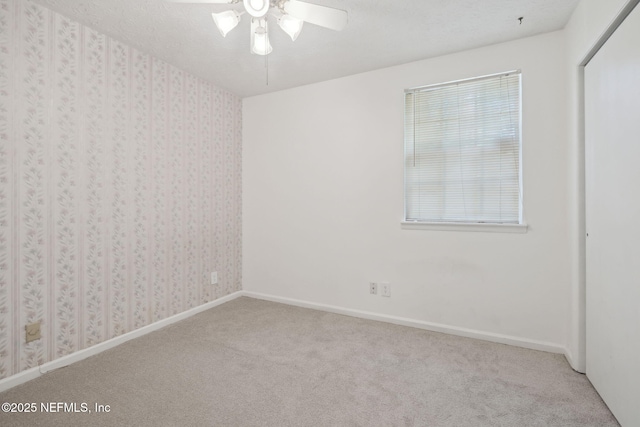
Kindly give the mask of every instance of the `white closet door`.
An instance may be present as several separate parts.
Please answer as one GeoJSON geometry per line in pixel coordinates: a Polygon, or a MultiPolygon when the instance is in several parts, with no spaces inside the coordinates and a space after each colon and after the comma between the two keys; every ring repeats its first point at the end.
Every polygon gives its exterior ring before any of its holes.
{"type": "Polygon", "coordinates": [[[640,6],[637,6],[585,68],[586,177],[587,268],[586,309],[586,357],[588,377],[623,427],[640,426],[640,6]]]}

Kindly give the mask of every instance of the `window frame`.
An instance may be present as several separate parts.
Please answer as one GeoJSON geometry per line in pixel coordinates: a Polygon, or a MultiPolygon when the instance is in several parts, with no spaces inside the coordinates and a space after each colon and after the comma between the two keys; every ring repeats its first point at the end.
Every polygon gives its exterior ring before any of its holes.
{"type": "Polygon", "coordinates": [[[521,69],[456,80],[445,82],[414,87],[405,89],[403,95],[403,144],[403,218],[401,222],[401,228],[407,230],[467,231],[482,232],[515,233],[522,234],[529,230],[524,216],[523,159],[523,124],[522,120],[523,114],[523,74],[521,69]],[[516,73],[520,76],[519,81],[519,139],[518,143],[519,179],[519,216],[518,223],[508,223],[473,221],[459,221],[453,222],[429,220],[407,220],[407,164],[406,131],[407,115],[404,109],[407,94],[457,84],[511,75],[516,73]]]}

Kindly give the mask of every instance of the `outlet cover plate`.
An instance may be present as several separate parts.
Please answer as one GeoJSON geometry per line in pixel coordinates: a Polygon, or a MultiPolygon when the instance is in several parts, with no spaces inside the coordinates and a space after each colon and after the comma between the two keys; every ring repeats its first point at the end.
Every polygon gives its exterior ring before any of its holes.
{"type": "Polygon", "coordinates": [[[218,277],[217,272],[212,272],[211,275],[211,284],[213,285],[218,283],[218,277]]]}
{"type": "Polygon", "coordinates": [[[390,283],[380,283],[381,291],[381,296],[386,297],[390,297],[391,295],[391,289],[390,291],[391,286],[390,283]]]}
{"type": "Polygon", "coordinates": [[[40,322],[36,322],[36,323],[29,324],[25,326],[26,334],[26,343],[37,340],[41,338],[41,335],[40,322]]]}
{"type": "Polygon", "coordinates": [[[375,295],[377,294],[377,284],[373,282],[372,281],[369,285],[370,294],[375,295]]]}

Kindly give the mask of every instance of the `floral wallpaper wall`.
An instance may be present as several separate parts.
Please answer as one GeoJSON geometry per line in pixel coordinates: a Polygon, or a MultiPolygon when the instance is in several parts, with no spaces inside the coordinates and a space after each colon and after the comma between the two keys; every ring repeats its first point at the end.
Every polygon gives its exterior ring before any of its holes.
{"type": "Polygon", "coordinates": [[[79,350],[241,289],[241,99],[189,74],[26,0],[0,0],[0,379],[79,350]],[[25,325],[41,321],[42,339],[25,343],[25,325]],[[211,271],[218,271],[219,285],[209,285],[211,271]]]}

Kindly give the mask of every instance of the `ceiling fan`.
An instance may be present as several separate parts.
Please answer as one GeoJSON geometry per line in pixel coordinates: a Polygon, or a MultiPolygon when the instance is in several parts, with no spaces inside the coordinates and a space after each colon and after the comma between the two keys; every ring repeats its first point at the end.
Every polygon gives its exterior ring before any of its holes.
{"type": "Polygon", "coordinates": [[[239,11],[234,9],[212,14],[215,23],[224,38],[239,23],[242,17],[246,12],[251,18],[250,49],[252,54],[267,55],[273,50],[269,40],[267,16],[270,15],[277,19],[278,25],[295,41],[301,31],[304,22],[339,31],[345,27],[348,21],[348,15],[346,11],[296,0],[166,0],[175,3],[192,3],[225,4],[233,5],[242,2],[245,10],[239,11]]]}

